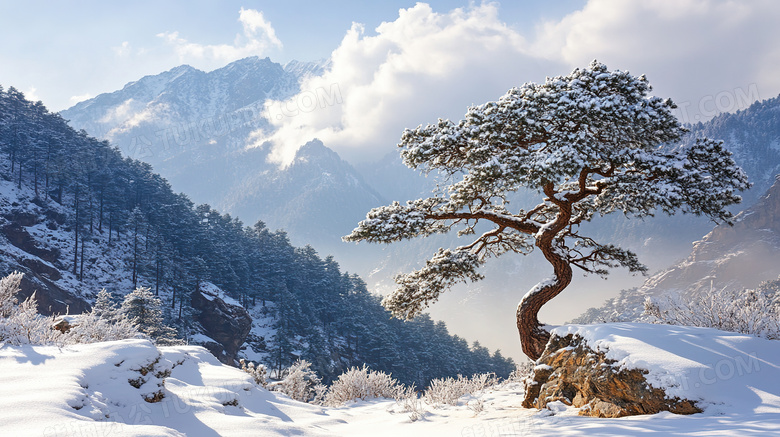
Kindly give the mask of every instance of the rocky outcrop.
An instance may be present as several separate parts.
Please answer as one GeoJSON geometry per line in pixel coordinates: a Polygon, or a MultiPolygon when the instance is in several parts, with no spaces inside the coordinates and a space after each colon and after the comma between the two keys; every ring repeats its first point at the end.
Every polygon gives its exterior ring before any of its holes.
{"type": "Polygon", "coordinates": [[[692,401],[675,397],[668,397],[662,389],[650,386],[645,377],[646,371],[639,369],[626,369],[616,368],[614,360],[607,359],[604,352],[595,352],[582,337],[572,334],[561,337],[553,334],[542,356],[537,360],[536,365],[526,384],[526,391],[523,407],[543,409],[551,402],[558,401],[581,409],[580,415],[615,418],[632,415],[653,414],[664,411],[680,414],[694,414],[702,411],[692,401]]]}
{"type": "Polygon", "coordinates": [[[11,244],[24,251],[30,254],[38,257],[47,262],[52,263],[56,262],[60,255],[58,250],[54,249],[47,249],[39,247],[33,238],[21,224],[13,222],[6,225],[2,228],[2,232],[11,244]]]}
{"type": "Polygon", "coordinates": [[[200,290],[192,294],[191,305],[196,311],[196,320],[204,329],[205,334],[215,340],[218,344],[209,342],[203,345],[222,362],[228,364],[235,364],[237,360],[237,355],[241,346],[245,341],[251,329],[252,323],[251,317],[243,307],[227,303],[222,298],[208,294],[200,290]]]}
{"type": "Polygon", "coordinates": [[[25,274],[21,281],[20,288],[17,298],[20,302],[35,294],[38,312],[45,315],[60,314],[80,314],[90,310],[90,305],[82,299],[62,289],[53,282],[42,275],[32,270],[18,269],[25,274]]]}

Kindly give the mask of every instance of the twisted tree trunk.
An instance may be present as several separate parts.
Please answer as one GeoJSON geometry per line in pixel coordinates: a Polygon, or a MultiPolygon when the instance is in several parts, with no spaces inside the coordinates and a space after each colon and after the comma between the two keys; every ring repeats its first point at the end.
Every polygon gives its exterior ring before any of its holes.
{"type": "Polygon", "coordinates": [[[554,252],[551,246],[546,252],[544,248],[542,249],[547,260],[553,265],[555,276],[538,289],[525,296],[518,306],[517,313],[517,324],[523,353],[532,360],[537,360],[543,352],[550,337],[549,333],[538,320],[538,313],[542,306],[555,297],[570,284],[572,277],[572,269],[568,262],[554,252]]]}
{"type": "Polygon", "coordinates": [[[542,354],[550,337],[549,333],[538,320],[538,313],[542,306],[555,297],[571,283],[573,273],[569,261],[556,251],[555,240],[556,235],[568,225],[572,215],[572,202],[556,198],[552,184],[548,184],[543,188],[549,199],[558,206],[559,210],[554,222],[536,239],[535,245],[540,249],[547,260],[553,266],[554,276],[538,286],[539,288],[530,292],[521,300],[517,310],[517,325],[520,337],[522,350],[531,360],[536,361],[542,354]]]}

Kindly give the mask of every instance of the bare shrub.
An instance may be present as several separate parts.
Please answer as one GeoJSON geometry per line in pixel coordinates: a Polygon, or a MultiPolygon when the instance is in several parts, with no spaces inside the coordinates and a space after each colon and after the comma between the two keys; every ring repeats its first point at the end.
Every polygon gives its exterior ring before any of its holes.
{"type": "Polygon", "coordinates": [[[252,376],[255,383],[263,387],[267,387],[267,371],[266,367],[262,364],[255,365],[254,363],[250,361],[248,362],[243,359],[240,360],[241,369],[252,376]]]}
{"type": "Polygon", "coordinates": [[[310,368],[312,364],[305,360],[298,360],[283,372],[284,378],[280,381],[266,385],[270,390],[279,391],[298,401],[305,402],[312,400],[315,394],[315,387],[319,385],[321,381],[320,377],[310,368]]]}
{"type": "Polygon", "coordinates": [[[480,392],[489,387],[495,386],[498,382],[496,375],[492,373],[474,375],[470,378],[460,375],[456,378],[449,377],[432,380],[424,393],[423,398],[428,405],[458,405],[458,400],[463,396],[480,392]]]}
{"type": "Polygon", "coordinates": [[[333,383],[326,394],[324,404],[328,406],[340,406],[349,401],[361,399],[382,398],[399,399],[405,392],[406,388],[386,373],[379,371],[373,371],[364,365],[363,368],[352,368],[338,377],[333,383]]]}
{"type": "Polygon", "coordinates": [[[778,288],[780,281],[766,282],[757,288],[740,291],[710,289],[694,294],[682,296],[667,296],[656,298],[646,298],[644,305],[644,317],[652,323],[716,328],[721,330],[754,335],[772,339],[780,339],[780,308],[778,288]]]}

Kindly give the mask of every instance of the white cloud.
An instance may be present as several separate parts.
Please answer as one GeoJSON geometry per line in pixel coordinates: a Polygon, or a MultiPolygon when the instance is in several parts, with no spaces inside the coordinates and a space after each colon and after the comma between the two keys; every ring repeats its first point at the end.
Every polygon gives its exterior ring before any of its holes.
{"type": "Polygon", "coordinates": [[[230,62],[249,56],[262,55],[272,48],[282,48],[282,43],[278,38],[270,22],[265,19],[261,11],[240,8],[239,21],[242,26],[242,34],[237,34],[232,44],[202,44],[191,42],[180,36],[178,32],[164,32],[157,35],[173,47],[181,62],[217,66],[222,66],[230,62]]]}
{"type": "Polygon", "coordinates": [[[496,5],[487,3],[467,9],[457,9],[447,13],[434,13],[427,4],[418,3],[415,7],[400,10],[396,21],[382,23],[373,35],[367,35],[361,24],[354,24],[331,56],[332,66],[323,76],[310,78],[302,83],[302,93],[285,102],[271,102],[266,109],[276,130],[273,134],[256,133],[256,146],[270,140],[273,148],[272,159],[285,164],[290,162],[299,146],[316,137],[347,159],[375,159],[393,150],[405,128],[433,122],[439,117],[461,118],[469,105],[495,99],[528,77],[543,80],[542,71],[554,71],[548,61],[534,59],[524,54],[528,45],[522,36],[498,19],[496,5]]]}
{"type": "Polygon", "coordinates": [[[80,102],[88,100],[94,97],[95,96],[89,93],[85,93],[87,94],[79,95],[75,95],[70,97],[69,99],[71,106],[76,104],[80,102]]]}
{"type": "Polygon", "coordinates": [[[24,93],[26,99],[30,101],[35,102],[40,100],[40,98],[37,94],[37,88],[33,86],[30,86],[24,93]]]}
{"type": "Polygon", "coordinates": [[[129,42],[127,41],[123,41],[119,46],[111,47],[111,49],[117,56],[122,57],[128,56],[131,52],[131,46],[129,42]]]}
{"type": "Polygon", "coordinates": [[[780,10],[780,2],[767,1],[739,2],[724,0],[660,0],[650,1],[590,0],[582,10],[576,11],[557,22],[546,23],[540,27],[533,45],[533,53],[539,57],[563,61],[570,67],[584,66],[594,58],[606,63],[610,68],[628,70],[635,74],[646,74],[658,95],[672,98],[686,110],[680,116],[686,121],[704,120],[718,109],[732,111],[741,107],[727,104],[732,97],[747,95],[764,99],[776,96],[780,90],[780,77],[776,74],[780,66],[780,48],[774,43],[780,39],[780,26],[776,25],[780,10]],[[711,100],[720,94],[724,97],[719,108],[714,107],[711,100]]]}
{"type": "Polygon", "coordinates": [[[393,149],[404,128],[435,122],[438,117],[461,119],[467,106],[497,99],[509,88],[528,81],[541,82],[547,76],[566,74],[596,58],[610,67],[648,76],[658,96],[671,97],[681,106],[679,114],[683,121],[703,120],[719,111],[733,111],[747,106],[753,100],[770,98],[780,93],[780,47],[773,43],[780,40],[780,26],[776,26],[776,17],[780,16],[780,2],[769,1],[744,3],[725,0],[658,0],[650,2],[615,0],[591,0],[582,8],[555,22],[541,23],[529,39],[499,20],[497,5],[489,3],[439,14],[423,3],[400,11],[395,21],[382,23],[371,36],[358,24],[353,25],[331,56],[332,68],[321,77],[310,78],[302,84],[302,93],[285,102],[273,102],[267,107],[275,132],[255,132],[255,146],[271,141],[274,161],[289,164],[299,146],[316,137],[348,160],[375,159],[393,149]]]}

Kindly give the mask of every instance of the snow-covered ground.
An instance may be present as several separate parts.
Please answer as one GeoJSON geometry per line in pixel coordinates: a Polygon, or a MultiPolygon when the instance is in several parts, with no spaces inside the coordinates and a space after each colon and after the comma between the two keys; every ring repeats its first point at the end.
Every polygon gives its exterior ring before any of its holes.
{"type": "Polygon", "coordinates": [[[361,401],[335,409],[296,402],[285,396],[256,386],[248,374],[221,364],[200,346],[156,347],[144,340],[130,340],[63,347],[37,346],[0,346],[0,435],[19,436],[266,436],[283,435],[310,436],[524,436],[661,435],[722,436],[780,435],[780,342],[709,329],[635,324],[610,324],[602,325],[561,327],[559,333],[577,332],[625,366],[648,368],[650,384],[667,386],[673,393],[698,401],[705,413],[685,417],[668,413],[612,419],[602,419],[577,416],[577,410],[557,403],[542,412],[520,408],[523,384],[511,382],[463,399],[458,406],[436,407],[422,403],[423,417],[413,422],[400,404],[392,400],[361,401]],[[165,395],[157,404],[144,401],[161,393],[165,395]]]}

